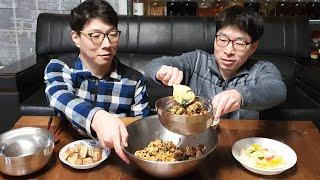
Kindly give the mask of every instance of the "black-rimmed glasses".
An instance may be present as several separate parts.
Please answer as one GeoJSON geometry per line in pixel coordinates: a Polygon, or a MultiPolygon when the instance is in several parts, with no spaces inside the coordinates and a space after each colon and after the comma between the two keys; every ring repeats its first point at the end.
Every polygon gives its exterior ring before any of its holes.
{"type": "Polygon", "coordinates": [[[231,40],[227,37],[223,35],[217,35],[215,36],[217,45],[221,47],[226,47],[231,41],[232,43],[232,47],[236,50],[241,51],[245,50],[248,45],[252,43],[253,42],[248,42],[241,40],[231,40]]]}
{"type": "Polygon", "coordinates": [[[87,33],[83,31],[80,31],[81,35],[82,34],[91,40],[94,45],[100,46],[106,37],[107,37],[110,43],[110,44],[114,44],[118,42],[119,40],[120,35],[121,31],[117,30],[111,30],[106,33],[100,32],[87,33]]]}

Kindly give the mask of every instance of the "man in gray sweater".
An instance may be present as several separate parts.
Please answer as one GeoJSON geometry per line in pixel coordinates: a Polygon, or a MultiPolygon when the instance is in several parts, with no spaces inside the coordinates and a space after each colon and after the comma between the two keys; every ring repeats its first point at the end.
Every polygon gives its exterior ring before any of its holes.
{"type": "Polygon", "coordinates": [[[175,84],[183,84],[192,88],[197,95],[206,97],[212,100],[213,107],[216,108],[215,120],[220,118],[241,119],[259,119],[259,111],[270,108],[281,103],[286,97],[286,87],[279,71],[273,64],[267,61],[260,61],[254,62],[248,59],[256,50],[259,44],[259,39],[262,35],[264,30],[263,22],[263,18],[257,13],[240,6],[234,6],[227,9],[216,17],[216,34],[214,38],[214,54],[209,54],[201,50],[197,50],[173,57],[162,57],[152,60],[145,68],[146,75],[151,77],[156,82],[168,86],[175,84]]]}

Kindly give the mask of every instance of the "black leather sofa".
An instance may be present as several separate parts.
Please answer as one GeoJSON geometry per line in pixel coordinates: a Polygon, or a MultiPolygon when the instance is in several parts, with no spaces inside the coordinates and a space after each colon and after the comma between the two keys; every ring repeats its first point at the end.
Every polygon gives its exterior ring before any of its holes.
{"type": "MultiPolygon", "coordinates": [[[[44,93],[43,73],[45,67],[51,58],[59,58],[67,62],[77,56],[77,50],[70,38],[69,15],[44,13],[39,15],[37,23],[36,40],[36,54],[21,60],[0,70],[0,105],[2,130],[9,129],[21,115],[54,115],[53,109],[48,106],[44,93]]],[[[280,69],[288,89],[288,94],[286,102],[274,108],[261,112],[261,119],[286,120],[313,120],[316,124],[320,122],[320,87],[316,83],[317,76],[308,75],[307,79],[314,78],[313,84],[304,82],[304,77],[300,74],[304,70],[298,62],[307,60],[309,56],[309,45],[310,39],[308,27],[308,20],[302,17],[267,17],[265,21],[265,32],[261,40],[259,48],[253,58],[272,61],[280,69]]],[[[153,58],[164,55],[176,55],[196,49],[201,49],[212,54],[213,48],[213,39],[215,32],[215,22],[213,17],[206,18],[198,17],[152,17],[120,16],[119,27],[121,34],[118,56],[122,62],[142,72],[145,64],[153,58]]],[[[154,108],[154,102],[157,98],[171,94],[171,89],[158,86],[147,79],[147,89],[149,97],[150,106],[154,108]]]]}

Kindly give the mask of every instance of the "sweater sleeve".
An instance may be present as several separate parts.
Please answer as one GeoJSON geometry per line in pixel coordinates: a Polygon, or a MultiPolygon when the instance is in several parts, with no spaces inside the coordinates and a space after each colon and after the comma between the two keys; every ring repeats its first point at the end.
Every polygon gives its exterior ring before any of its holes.
{"type": "Polygon", "coordinates": [[[74,127],[83,132],[86,132],[90,137],[94,138],[91,133],[91,122],[94,115],[98,110],[103,109],[94,106],[76,95],[72,80],[72,70],[66,64],[59,60],[53,58],[48,64],[45,70],[44,74],[45,74],[44,78],[46,85],[45,93],[49,101],[50,106],[55,108],[59,112],[65,115],[67,119],[71,122],[74,127]]]}
{"type": "Polygon", "coordinates": [[[274,64],[268,62],[264,62],[260,68],[256,69],[257,73],[254,73],[256,77],[256,83],[252,85],[238,87],[234,87],[231,89],[235,89],[239,91],[242,97],[242,102],[241,107],[245,109],[263,110],[270,108],[279,104],[285,100],[287,92],[285,83],[283,82],[281,74],[274,64]]]}
{"type": "Polygon", "coordinates": [[[184,76],[182,84],[186,84],[189,80],[194,69],[196,62],[197,59],[198,61],[197,55],[198,57],[201,51],[200,50],[196,50],[186,53],[182,54],[179,56],[164,56],[157,58],[153,59],[152,61],[147,64],[144,70],[146,74],[146,76],[152,79],[156,82],[160,84],[162,83],[156,79],[156,74],[159,69],[164,65],[175,67],[176,67],[180,70],[183,71],[184,76]]]}

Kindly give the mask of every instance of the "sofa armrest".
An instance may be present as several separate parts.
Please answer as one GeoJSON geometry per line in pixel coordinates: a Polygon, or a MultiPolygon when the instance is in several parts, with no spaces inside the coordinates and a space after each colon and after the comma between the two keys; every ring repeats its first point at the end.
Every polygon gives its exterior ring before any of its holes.
{"type": "MultiPolygon", "coordinates": [[[[47,63],[48,62],[43,60],[38,62],[38,58],[35,54],[26,58],[20,60],[12,64],[5,67],[0,70],[0,92],[18,92],[20,101],[22,101],[28,97],[43,86],[43,79],[44,69],[47,63]]],[[[48,57],[40,57],[46,59],[51,59],[48,57]]]]}
{"type": "Polygon", "coordinates": [[[34,93],[28,98],[20,104],[20,111],[21,115],[26,116],[26,115],[41,116],[56,116],[56,114],[54,108],[50,107],[49,104],[46,99],[45,90],[45,86],[44,86],[38,90],[34,93]]]}
{"type": "Polygon", "coordinates": [[[37,63],[35,54],[24,59],[18,61],[9,65],[4,67],[5,68],[0,69],[0,76],[1,90],[18,90],[18,86],[17,77],[19,74],[20,73],[36,65],[37,63]]]}
{"type": "Polygon", "coordinates": [[[296,76],[297,86],[301,89],[309,96],[315,101],[319,104],[320,104],[320,84],[318,83],[320,74],[320,64],[318,63],[313,63],[310,61],[307,60],[303,61],[297,62],[296,76]]]}
{"type": "Polygon", "coordinates": [[[2,103],[0,103],[0,112],[1,116],[0,119],[1,123],[0,132],[3,132],[11,128],[20,116],[19,105],[23,96],[25,89],[31,89],[35,86],[32,85],[28,87],[28,84],[34,84],[30,82],[35,82],[36,78],[28,72],[33,71],[37,68],[38,64],[35,55],[22,59],[1,69],[0,72],[0,98],[2,103]]]}

